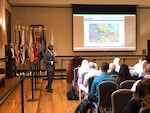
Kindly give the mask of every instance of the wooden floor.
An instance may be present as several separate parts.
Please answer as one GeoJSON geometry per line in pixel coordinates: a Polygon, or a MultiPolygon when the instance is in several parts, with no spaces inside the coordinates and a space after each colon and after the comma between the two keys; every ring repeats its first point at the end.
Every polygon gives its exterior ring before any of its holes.
{"type": "MultiPolygon", "coordinates": [[[[47,84],[47,80],[43,80],[43,78],[39,78],[37,81],[36,88],[34,85],[34,89],[33,94],[32,96],[31,83],[31,79],[30,77],[26,77],[24,81],[24,109],[22,109],[21,94],[21,85],[18,86],[9,96],[0,106],[0,113],[74,113],[74,111],[76,107],[80,102],[79,100],[74,100],[76,101],[71,100],[67,100],[66,94],[68,90],[68,89],[71,84],[66,83],[66,79],[62,79],[58,80],[58,79],[53,81],[53,93],[48,93],[45,88],[46,84],[47,84]]],[[[14,80],[8,79],[6,80],[6,84],[12,84],[10,83],[16,81],[21,77],[15,77],[14,80]]],[[[6,85],[6,87],[2,89],[0,89],[0,94],[6,90],[8,86],[6,85]]]]}

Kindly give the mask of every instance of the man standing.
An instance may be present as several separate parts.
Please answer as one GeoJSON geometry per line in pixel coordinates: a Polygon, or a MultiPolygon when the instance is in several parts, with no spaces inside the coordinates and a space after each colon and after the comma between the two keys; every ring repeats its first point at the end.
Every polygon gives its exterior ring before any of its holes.
{"type": "Polygon", "coordinates": [[[52,92],[52,87],[51,86],[54,78],[55,64],[55,58],[53,52],[53,46],[50,44],[49,43],[47,51],[44,53],[44,58],[45,68],[47,72],[48,79],[48,83],[46,87],[47,91],[48,92],[52,93],[53,91],[52,92]]]}
{"type": "Polygon", "coordinates": [[[12,62],[11,63],[13,67],[13,69],[15,76],[17,76],[17,72],[16,61],[15,57],[16,57],[15,51],[13,45],[13,43],[9,43],[11,44],[8,46],[10,46],[8,50],[7,49],[8,62],[12,62]]]}

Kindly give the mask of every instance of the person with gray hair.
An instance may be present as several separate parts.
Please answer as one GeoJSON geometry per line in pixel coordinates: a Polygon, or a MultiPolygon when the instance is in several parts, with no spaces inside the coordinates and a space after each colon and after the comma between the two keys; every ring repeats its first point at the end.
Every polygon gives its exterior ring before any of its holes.
{"type": "MultiPolygon", "coordinates": [[[[143,68],[144,79],[145,78],[150,79],[150,63],[149,63],[145,64],[145,66],[143,68]]],[[[133,85],[131,89],[131,90],[135,92],[137,84],[142,80],[140,79],[141,80],[137,80],[133,85]]]]}
{"type": "Polygon", "coordinates": [[[101,74],[101,71],[99,70],[97,70],[97,68],[94,62],[89,62],[89,71],[85,76],[83,82],[84,86],[87,87],[87,83],[89,78],[92,77],[93,77],[97,76],[101,74]]]}
{"type": "Polygon", "coordinates": [[[101,71],[97,69],[97,67],[96,63],[90,61],[88,64],[89,66],[89,70],[84,76],[83,82],[80,86],[80,87],[82,90],[83,92],[84,90],[84,97],[86,100],[89,92],[89,88],[88,84],[89,80],[88,82],[89,78],[97,76],[101,74],[101,71]]]}
{"type": "Polygon", "coordinates": [[[109,72],[107,72],[111,75],[118,75],[118,72],[114,69],[116,69],[116,67],[114,63],[110,63],[109,66],[109,72]]]}
{"type": "Polygon", "coordinates": [[[48,92],[52,93],[53,92],[52,87],[52,83],[54,78],[55,64],[55,58],[53,52],[53,45],[49,44],[48,47],[47,51],[44,53],[44,57],[45,69],[47,72],[48,79],[48,83],[46,87],[47,91],[48,92]]]}

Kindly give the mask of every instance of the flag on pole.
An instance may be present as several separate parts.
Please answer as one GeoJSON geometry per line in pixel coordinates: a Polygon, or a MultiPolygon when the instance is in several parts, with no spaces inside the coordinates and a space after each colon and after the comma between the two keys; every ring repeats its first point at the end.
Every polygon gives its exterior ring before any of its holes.
{"type": "Polygon", "coordinates": [[[29,50],[29,37],[28,39],[29,36],[28,27],[26,27],[25,32],[25,62],[27,62],[29,57],[29,52],[28,54],[29,50]]]}
{"type": "Polygon", "coordinates": [[[51,27],[51,43],[54,47],[54,40],[53,33],[53,29],[51,27]]]}
{"type": "Polygon", "coordinates": [[[42,60],[43,56],[42,51],[42,44],[43,38],[44,37],[40,36],[40,40],[39,47],[39,60],[42,60]]]}
{"type": "Polygon", "coordinates": [[[21,34],[21,28],[22,27],[18,26],[19,36],[19,43],[18,47],[19,53],[19,62],[21,65],[22,61],[22,44],[21,41],[22,43],[21,39],[22,41],[21,34]]]}
{"type": "Polygon", "coordinates": [[[37,41],[35,31],[36,27],[33,31],[34,31],[34,49],[33,47],[34,51],[33,50],[34,53],[34,61],[37,60],[37,41]]]}
{"type": "Polygon", "coordinates": [[[33,41],[32,32],[33,28],[31,26],[30,30],[29,43],[29,56],[30,62],[33,62],[34,60],[33,47],[33,41]]]}
{"type": "Polygon", "coordinates": [[[42,60],[43,56],[42,51],[44,49],[42,49],[43,35],[43,29],[44,28],[40,27],[36,30],[39,30],[36,32],[39,32],[39,35],[37,36],[39,40],[38,42],[38,46],[37,49],[38,47],[38,52],[39,60],[42,60]]]}
{"type": "Polygon", "coordinates": [[[21,47],[22,51],[22,64],[26,63],[25,62],[25,30],[24,32],[25,28],[23,25],[22,30],[22,38],[21,42],[22,48],[21,47]]]}
{"type": "MultiPolygon", "coordinates": [[[[51,28],[51,43],[54,48],[54,39],[53,28],[51,28]]],[[[54,50],[54,55],[55,57],[56,53],[54,50]]]]}
{"type": "Polygon", "coordinates": [[[44,51],[43,55],[45,53],[46,49],[46,44],[47,46],[46,39],[46,28],[44,28],[44,49],[43,47],[44,51]]]}
{"type": "Polygon", "coordinates": [[[19,55],[18,42],[18,27],[19,26],[15,25],[15,51],[16,57],[15,58],[17,66],[19,63],[19,55]]]}

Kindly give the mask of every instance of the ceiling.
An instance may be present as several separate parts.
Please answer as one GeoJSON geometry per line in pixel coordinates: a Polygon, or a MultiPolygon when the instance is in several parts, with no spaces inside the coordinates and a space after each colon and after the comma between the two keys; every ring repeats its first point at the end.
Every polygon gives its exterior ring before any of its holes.
{"type": "Polygon", "coordinates": [[[103,5],[101,4],[109,5],[107,4],[111,5],[110,4],[114,5],[112,4],[118,5],[116,4],[120,5],[118,4],[125,5],[137,5],[139,7],[150,7],[150,0],[7,0],[10,5],[15,7],[16,6],[42,6],[40,7],[44,6],[42,7],[49,6],[54,6],[61,7],[59,6],[66,7],[70,7],[72,3],[73,4],[100,4],[103,5]]]}

